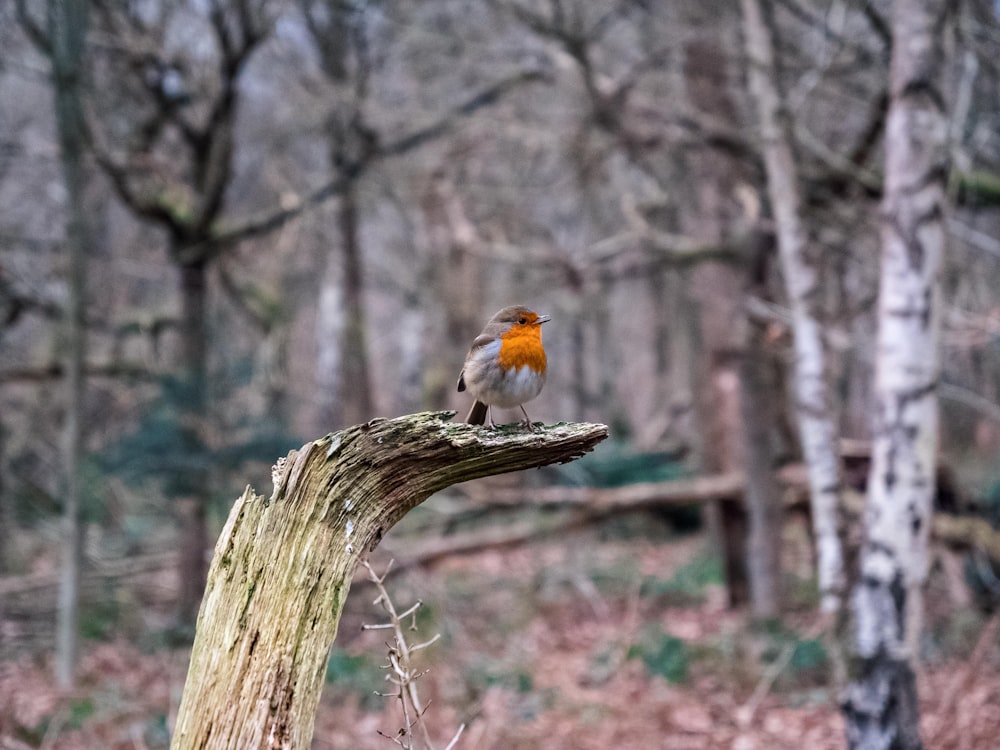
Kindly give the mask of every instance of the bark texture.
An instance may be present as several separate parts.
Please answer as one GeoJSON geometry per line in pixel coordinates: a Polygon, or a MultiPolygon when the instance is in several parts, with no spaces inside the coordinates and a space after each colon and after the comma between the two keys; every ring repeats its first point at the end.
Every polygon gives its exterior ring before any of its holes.
{"type": "Polygon", "coordinates": [[[836,432],[828,386],[821,324],[816,311],[819,275],[815,262],[807,253],[806,238],[801,219],[801,203],[791,131],[778,83],[772,28],[761,0],[741,0],[749,65],[749,83],[757,105],[770,204],[775,222],[780,261],[791,308],[795,361],[794,375],[796,412],[805,460],[808,468],[813,525],[817,548],[818,572],[822,611],[834,612],[840,609],[844,586],[843,559],[839,530],[838,508],[841,483],[836,432]]]}
{"type": "Polygon", "coordinates": [[[890,78],[890,107],[886,128],[886,175],[881,236],[882,252],[875,392],[877,409],[873,429],[873,452],[860,579],[854,594],[856,649],[861,672],[848,690],[844,706],[849,747],[857,749],[884,748],[911,750],[921,747],[916,689],[911,663],[919,630],[920,588],[927,573],[937,446],[937,395],[941,306],[939,275],[945,248],[945,195],[947,124],[942,87],[945,58],[943,46],[951,3],[947,0],[896,0],[892,14],[893,51],[890,78]]]}
{"type": "Polygon", "coordinates": [[[502,429],[496,432],[449,422],[453,412],[417,414],[390,420],[378,419],[326,436],[292,452],[275,467],[275,488],[269,499],[248,489],[236,502],[217,544],[200,613],[191,661],[171,746],[173,750],[196,748],[252,750],[259,748],[309,748],[327,657],[356,565],[400,518],[430,495],[454,483],[495,474],[574,460],[608,436],[606,426],[593,424],[558,424],[533,433],[502,429]]]}

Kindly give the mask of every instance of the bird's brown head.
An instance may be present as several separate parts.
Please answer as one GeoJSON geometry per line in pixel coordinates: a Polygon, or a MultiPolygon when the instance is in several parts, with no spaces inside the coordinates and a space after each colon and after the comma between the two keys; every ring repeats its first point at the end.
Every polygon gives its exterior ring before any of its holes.
{"type": "Polygon", "coordinates": [[[541,315],[524,306],[516,305],[506,307],[495,314],[488,323],[484,333],[491,333],[498,336],[508,332],[514,332],[520,327],[526,334],[531,330],[531,335],[540,336],[539,326],[551,319],[548,315],[541,315]]]}

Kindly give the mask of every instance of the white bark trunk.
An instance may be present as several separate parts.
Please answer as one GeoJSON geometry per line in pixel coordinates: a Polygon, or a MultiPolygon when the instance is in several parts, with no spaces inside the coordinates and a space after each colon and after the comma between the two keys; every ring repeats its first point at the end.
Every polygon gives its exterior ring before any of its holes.
{"type": "Polygon", "coordinates": [[[841,481],[835,429],[829,396],[821,325],[814,310],[814,299],[817,295],[818,271],[806,252],[805,236],[800,217],[800,198],[790,132],[777,83],[772,32],[764,16],[760,0],[743,0],[742,5],[749,65],[749,80],[752,93],[757,102],[767,177],[768,192],[776,225],[780,260],[792,311],[795,360],[794,380],[797,418],[809,477],[811,508],[817,548],[818,573],[822,611],[834,612],[840,609],[844,585],[842,548],[839,531],[838,509],[841,481]]]}
{"type": "Polygon", "coordinates": [[[881,234],[882,254],[875,388],[876,409],[864,546],[861,553],[861,578],[855,591],[856,649],[861,661],[860,677],[851,686],[845,705],[848,741],[851,748],[888,747],[913,750],[921,747],[916,689],[911,663],[919,629],[920,587],[926,578],[937,446],[937,393],[941,307],[939,275],[945,248],[945,200],[947,122],[941,85],[944,63],[943,40],[950,7],[948,0],[895,0],[892,13],[893,45],[890,85],[890,107],[886,128],[886,176],[881,234]]]}

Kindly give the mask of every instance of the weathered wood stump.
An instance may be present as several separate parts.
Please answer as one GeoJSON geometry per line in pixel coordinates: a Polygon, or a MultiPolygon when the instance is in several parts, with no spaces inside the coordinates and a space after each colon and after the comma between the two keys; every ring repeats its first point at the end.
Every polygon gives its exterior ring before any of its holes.
{"type": "Polygon", "coordinates": [[[172,750],[200,749],[309,748],[329,651],[356,566],[406,513],[435,492],[465,480],[574,460],[608,436],[604,424],[560,423],[531,432],[513,426],[496,431],[450,422],[454,412],[436,412],[370,421],[308,443],[274,466],[275,486],[270,498],[255,494],[249,486],[234,505],[215,548],[199,615],[190,665],[173,736],[172,750]]]}

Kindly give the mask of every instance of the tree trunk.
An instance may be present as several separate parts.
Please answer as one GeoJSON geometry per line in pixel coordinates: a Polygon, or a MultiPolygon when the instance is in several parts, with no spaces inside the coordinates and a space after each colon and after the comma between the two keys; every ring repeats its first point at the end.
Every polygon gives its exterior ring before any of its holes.
{"type": "MultiPolygon", "coordinates": [[[[398,333],[399,339],[398,343],[399,369],[398,375],[399,391],[395,400],[393,410],[407,412],[424,408],[424,386],[423,375],[426,368],[425,348],[426,328],[424,298],[420,289],[411,289],[403,292],[402,307],[399,318],[398,333]]],[[[421,272],[416,283],[422,285],[423,274],[421,272]]],[[[420,258],[413,258],[414,263],[421,263],[420,258]]]]}
{"type": "Polygon", "coordinates": [[[945,248],[947,124],[942,87],[945,58],[943,47],[951,3],[946,0],[896,0],[892,12],[893,49],[890,78],[890,106],[886,127],[886,162],[881,234],[882,261],[878,311],[875,394],[876,408],[860,579],[854,591],[858,672],[843,703],[849,747],[857,749],[891,748],[914,750],[921,747],[917,694],[913,669],[921,611],[920,587],[926,579],[937,448],[937,395],[941,309],[940,270],[945,248]]]}
{"type": "Polygon", "coordinates": [[[66,338],[66,407],[63,438],[64,498],[62,556],[57,614],[55,671],[58,684],[65,689],[73,685],[78,648],[79,592],[82,559],[82,535],[80,515],[80,464],[83,447],[84,369],[86,354],[86,258],[90,243],[86,204],[85,126],[80,92],[87,21],[87,0],[49,0],[47,17],[57,125],[63,174],[67,194],[68,216],[66,229],[67,265],[66,338]]]}
{"type": "MultiPolygon", "coordinates": [[[[203,451],[205,433],[205,423],[208,418],[207,367],[207,321],[206,317],[207,271],[205,263],[200,261],[181,266],[182,311],[181,316],[181,368],[186,384],[186,399],[179,417],[188,442],[187,452],[194,457],[203,451]]],[[[207,530],[207,511],[211,493],[209,472],[198,466],[199,461],[192,461],[186,481],[193,488],[190,496],[179,504],[183,554],[179,570],[180,584],[178,615],[181,624],[193,623],[204,587],[207,566],[205,556],[208,541],[207,530]]]]}
{"type": "Polygon", "coordinates": [[[366,314],[364,298],[364,275],[358,223],[358,212],[356,188],[353,183],[346,187],[340,199],[339,222],[344,267],[343,278],[343,300],[346,317],[342,341],[343,347],[340,358],[343,374],[340,382],[343,407],[339,410],[341,419],[347,424],[364,421],[371,418],[374,412],[368,354],[366,314]]]}
{"type": "Polygon", "coordinates": [[[456,396],[455,384],[458,373],[454,363],[462,363],[470,345],[494,310],[484,310],[484,287],[482,261],[472,252],[479,240],[474,226],[469,220],[451,177],[442,170],[432,177],[421,196],[421,205],[432,261],[439,270],[432,289],[439,302],[437,315],[443,318],[443,338],[441,352],[453,347],[450,357],[428,357],[425,377],[429,385],[425,396],[430,403],[447,403],[456,396]]]}
{"type": "MultiPolygon", "coordinates": [[[[0,415],[0,575],[4,575],[8,571],[9,561],[9,542],[14,521],[13,514],[4,491],[4,470],[5,466],[4,433],[4,426],[0,415]]],[[[2,607],[0,607],[0,619],[3,615],[2,607]]]]}
{"type": "Polygon", "coordinates": [[[742,0],[750,88],[757,105],[769,197],[776,226],[779,255],[791,307],[795,362],[794,376],[796,408],[805,461],[809,471],[813,526],[817,546],[818,572],[822,611],[833,613],[840,610],[844,586],[843,559],[839,530],[838,509],[841,484],[835,425],[830,401],[821,326],[815,307],[820,294],[818,270],[806,252],[806,239],[800,216],[801,205],[791,131],[778,86],[772,27],[759,0],[742,0]]]}
{"type": "Polygon", "coordinates": [[[685,270],[667,271],[666,284],[668,298],[665,305],[667,312],[666,321],[670,328],[669,334],[668,377],[671,392],[663,399],[668,403],[670,432],[680,437],[683,445],[690,445],[696,433],[694,395],[697,382],[696,368],[698,347],[696,343],[698,322],[696,316],[696,308],[689,296],[689,272],[685,270]]]}
{"type": "Polygon", "coordinates": [[[235,503],[216,547],[171,747],[244,750],[309,747],[327,659],[356,565],[367,556],[400,518],[433,493],[455,483],[490,475],[574,460],[608,436],[604,425],[568,424],[544,428],[540,434],[508,429],[497,433],[446,421],[453,412],[416,414],[391,420],[377,419],[319,439],[290,454],[274,468],[275,488],[269,499],[248,489],[235,503]]]}
{"type": "Polygon", "coordinates": [[[783,513],[781,492],[775,474],[772,428],[775,422],[772,404],[775,391],[774,383],[767,377],[769,360],[764,344],[764,332],[760,326],[752,326],[746,354],[742,365],[740,398],[746,447],[746,482],[745,505],[748,518],[747,561],[751,612],[755,618],[775,618],[780,614],[782,574],[781,559],[783,528],[783,513]]]}
{"type": "MultiPolygon", "coordinates": [[[[699,264],[691,274],[700,310],[701,359],[696,402],[701,433],[701,463],[707,471],[722,472],[744,469],[744,439],[739,398],[739,357],[746,344],[746,322],[743,308],[745,280],[738,269],[712,261],[699,264]]],[[[686,95],[695,109],[727,121],[737,121],[737,109],[731,95],[724,50],[726,40],[711,19],[727,13],[726,3],[713,2],[686,6],[691,22],[705,25],[713,31],[686,44],[684,70],[686,95]]],[[[729,155],[707,147],[692,158],[690,173],[695,219],[688,233],[710,243],[724,237],[738,215],[732,189],[740,182],[742,167],[729,155]]],[[[708,507],[707,515],[712,536],[718,539],[726,572],[729,606],[746,605],[749,592],[746,567],[746,520],[742,507],[723,503],[721,507],[708,507]]]]}

